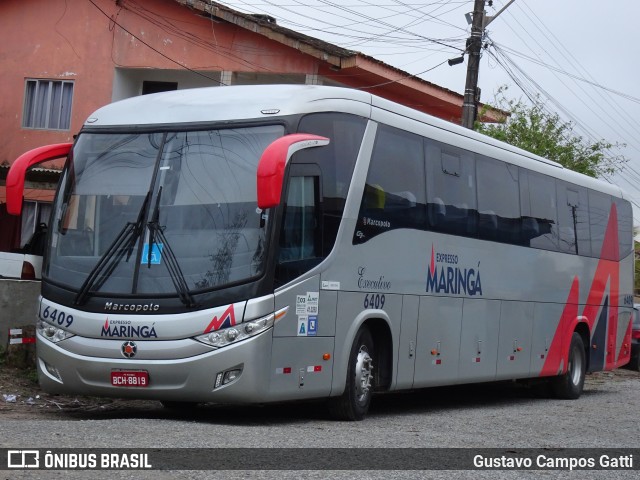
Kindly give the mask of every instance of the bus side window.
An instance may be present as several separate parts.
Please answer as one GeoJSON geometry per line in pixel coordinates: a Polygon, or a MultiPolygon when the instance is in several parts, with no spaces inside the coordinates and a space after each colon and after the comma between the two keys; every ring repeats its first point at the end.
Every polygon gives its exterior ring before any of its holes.
{"type": "Polygon", "coordinates": [[[592,254],[589,227],[587,190],[583,187],[572,185],[562,181],[557,181],[559,236],[559,250],[563,252],[590,256],[592,254]]]}
{"type": "Polygon", "coordinates": [[[426,207],[425,174],[423,144],[422,138],[414,134],[381,124],[378,129],[359,212],[357,228],[354,233],[353,244],[360,244],[391,230],[405,228],[422,230],[426,228],[426,207]]]}
{"type": "Polygon", "coordinates": [[[477,214],[475,159],[474,154],[453,146],[430,140],[425,140],[427,169],[428,217],[428,228],[434,231],[473,237],[477,234],[477,214]]]}
{"type": "Polygon", "coordinates": [[[321,243],[320,239],[319,204],[319,176],[290,176],[287,187],[286,202],[280,233],[278,260],[278,266],[276,272],[277,283],[281,285],[297,277],[315,266],[322,260],[320,252],[321,243]]]}
{"type": "Polygon", "coordinates": [[[518,167],[478,154],[476,161],[477,189],[478,203],[478,238],[513,244],[521,242],[522,228],[520,202],[519,173],[518,167]]]}
{"type": "Polygon", "coordinates": [[[609,260],[618,260],[609,256],[609,249],[603,249],[603,246],[611,208],[612,201],[610,196],[605,194],[593,191],[588,192],[590,230],[592,253],[596,258],[603,258],[609,260]]]}
{"type": "Polygon", "coordinates": [[[291,164],[304,165],[317,165],[321,174],[321,216],[322,244],[320,253],[322,257],[328,256],[334,246],[341,221],[352,176],[367,122],[365,118],[349,114],[330,112],[321,112],[306,115],[301,119],[297,131],[301,133],[309,133],[326,137],[330,139],[329,145],[319,148],[311,148],[298,151],[291,159],[291,164]]]}
{"type": "Polygon", "coordinates": [[[620,260],[625,258],[633,252],[633,214],[632,207],[630,202],[619,198],[614,198],[614,202],[616,203],[618,224],[619,256],[620,260]]]}
{"type": "Polygon", "coordinates": [[[430,227],[437,229],[444,224],[446,217],[446,207],[443,200],[439,197],[435,197],[429,202],[428,207],[428,215],[430,227]]]}
{"type": "Polygon", "coordinates": [[[521,237],[522,244],[541,249],[557,251],[559,238],[556,199],[555,193],[556,189],[555,179],[535,172],[521,170],[520,187],[521,214],[523,219],[523,227],[521,237]]]}

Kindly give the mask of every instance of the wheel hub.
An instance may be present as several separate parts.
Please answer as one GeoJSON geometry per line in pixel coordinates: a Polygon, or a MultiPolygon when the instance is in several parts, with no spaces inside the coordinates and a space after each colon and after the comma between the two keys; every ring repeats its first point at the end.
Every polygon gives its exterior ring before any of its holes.
{"type": "Polygon", "coordinates": [[[362,401],[369,395],[373,377],[373,363],[372,358],[369,354],[365,345],[361,346],[357,356],[355,378],[356,394],[358,401],[362,401]]]}

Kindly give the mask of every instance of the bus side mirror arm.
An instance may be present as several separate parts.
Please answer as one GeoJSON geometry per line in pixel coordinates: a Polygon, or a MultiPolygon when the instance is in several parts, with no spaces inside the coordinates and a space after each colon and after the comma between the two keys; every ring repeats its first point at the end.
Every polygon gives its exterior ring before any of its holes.
{"type": "Polygon", "coordinates": [[[34,165],[58,158],[64,157],[68,155],[72,147],[72,143],[62,143],[39,147],[29,151],[21,155],[14,161],[9,170],[6,180],[7,212],[12,215],[20,216],[22,208],[26,171],[34,165]]]}
{"type": "Polygon", "coordinates": [[[292,155],[297,151],[308,148],[328,145],[330,141],[328,138],[310,134],[298,133],[284,136],[271,143],[264,151],[258,164],[257,175],[257,193],[258,207],[263,210],[274,207],[280,204],[285,170],[288,162],[292,155]]]}

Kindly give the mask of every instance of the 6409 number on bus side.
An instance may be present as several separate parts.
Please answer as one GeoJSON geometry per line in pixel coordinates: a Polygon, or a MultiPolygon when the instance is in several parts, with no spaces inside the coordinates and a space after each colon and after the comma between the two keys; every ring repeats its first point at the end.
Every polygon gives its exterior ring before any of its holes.
{"type": "Polygon", "coordinates": [[[373,293],[369,294],[365,294],[364,301],[363,305],[365,309],[383,309],[385,302],[385,294],[380,294],[373,293]]]}

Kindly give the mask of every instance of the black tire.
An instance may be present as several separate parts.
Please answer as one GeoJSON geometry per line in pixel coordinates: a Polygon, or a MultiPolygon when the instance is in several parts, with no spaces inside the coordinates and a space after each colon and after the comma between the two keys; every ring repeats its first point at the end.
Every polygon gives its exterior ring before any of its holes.
{"type": "Polygon", "coordinates": [[[329,399],[329,411],[332,417],[339,420],[356,421],[362,420],[368,412],[374,387],[373,361],[374,343],[370,332],[365,326],[358,331],[351,349],[348,366],[345,390],[341,396],[329,399]]]}
{"type": "Polygon", "coordinates": [[[640,352],[639,352],[635,355],[636,356],[631,358],[629,365],[630,368],[635,371],[640,371],[640,352]]]}
{"type": "Polygon", "coordinates": [[[551,384],[552,393],[556,398],[573,400],[579,398],[583,390],[586,371],[586,355],[582,338],[577,332],[573,332],[569,350],[567,372],[552,379],[551,384]]]}

